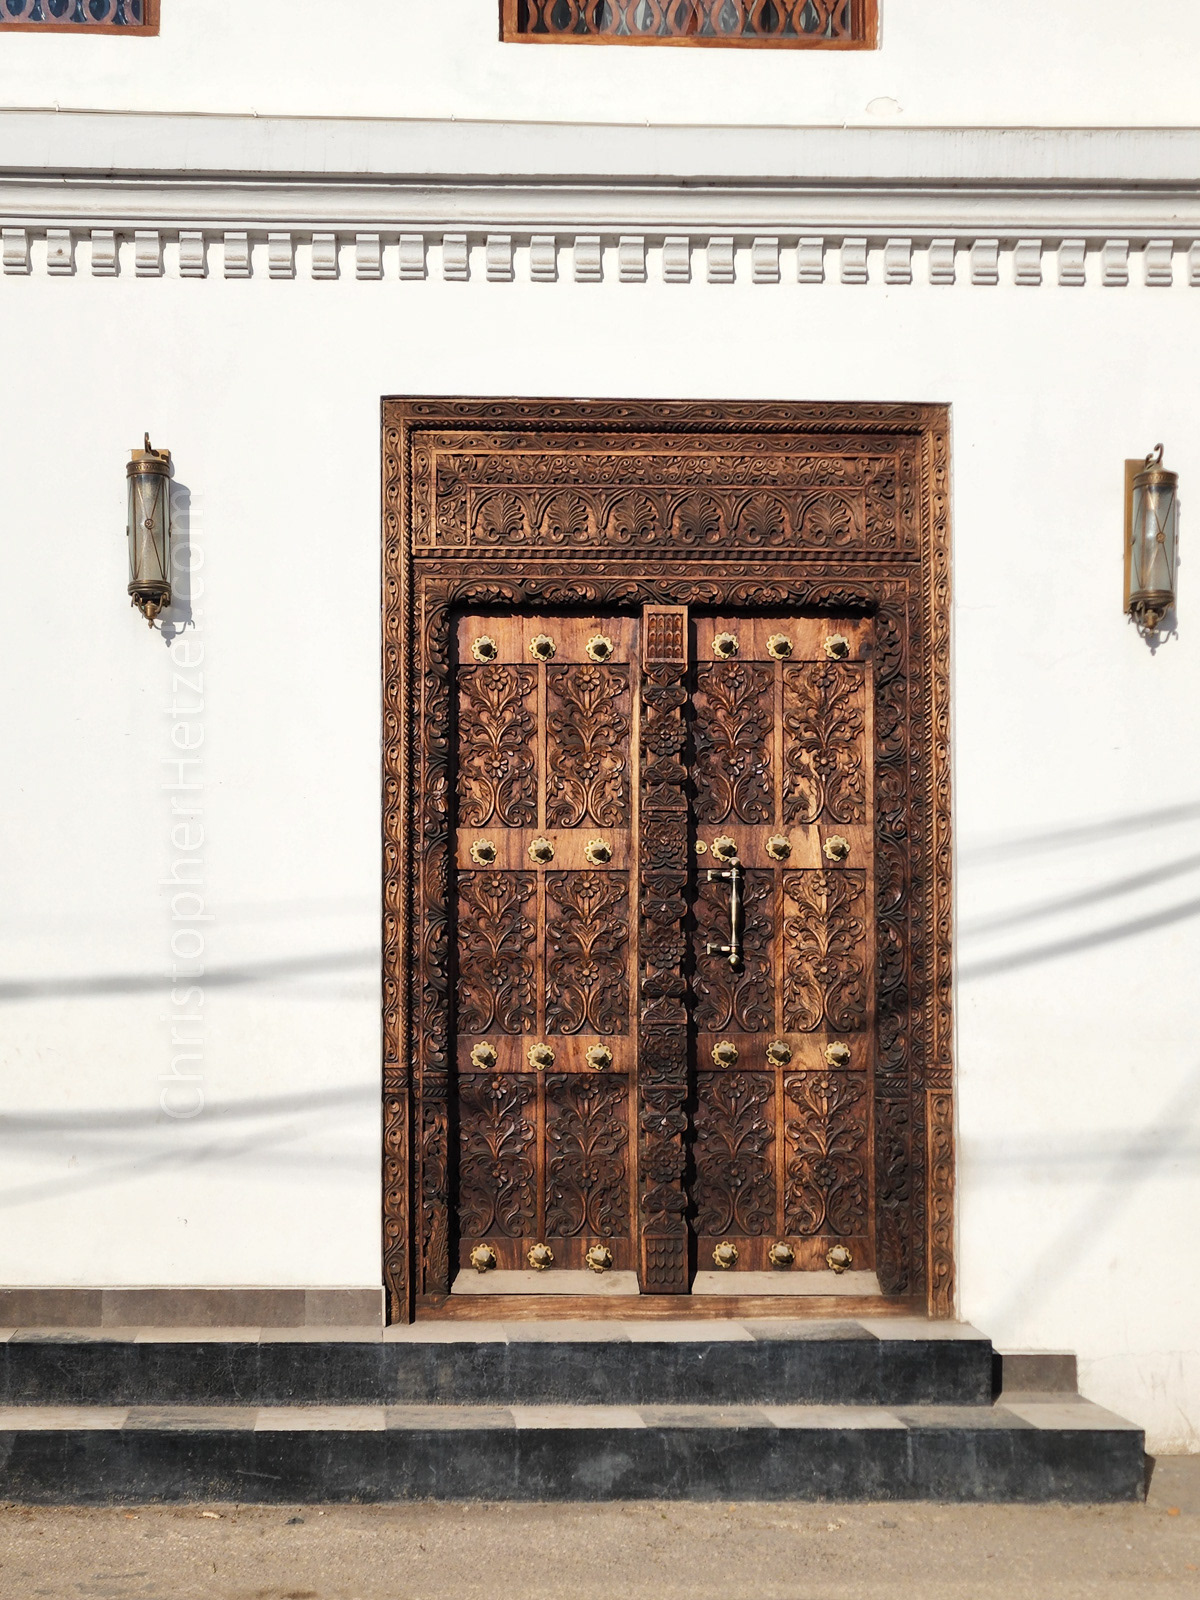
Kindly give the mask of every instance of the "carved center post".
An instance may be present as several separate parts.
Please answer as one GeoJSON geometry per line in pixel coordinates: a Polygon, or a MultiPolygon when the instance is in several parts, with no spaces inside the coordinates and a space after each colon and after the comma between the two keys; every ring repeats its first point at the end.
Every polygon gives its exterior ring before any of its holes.
{"type": "Polygon", "coordinates": [[[688,877],[688,811],[684,751],[688,656],[688,615],[686,607],[646,607],[643,611],[639,829],[640,977],[638,1071],[639,1181],[639,1274],[642,1293],[687,1294],[689,1287],[684,1138],[687,1130],[688,1060],[684,920],[688,877]]]}

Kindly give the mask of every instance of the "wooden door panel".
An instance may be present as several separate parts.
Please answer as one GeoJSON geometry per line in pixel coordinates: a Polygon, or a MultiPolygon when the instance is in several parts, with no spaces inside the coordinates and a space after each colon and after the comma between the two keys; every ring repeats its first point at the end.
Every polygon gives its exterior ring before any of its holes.
{"type": "Polygon", "coordinates": [[[636,944],[632,889],[638,626],[634,618],[478,614],[460,617],[457,627],[457,1004],[455,1053],[459,1139],[458,1261],[466,1269],[475,1246],[490,1245],[499,1268],[526,1269],[531,1245],[549,1244],[556,1268],[582,1268],[591,1245],[608,1245],[617,1268],[633,1266],[631,1142],[635,999],[631,974],[636,944]]]}
{"type": "Polygon", "coordinates": [[[776,1241],[792,1247],[795,1270],[826,1269],[826,1253],[836,1242],[849,1246],[857,1269],[875,1264],[871,1212],[873,1041],[872,625],[863,619],[765,617],[730,615],[695,619],[694,727],[697,858],[693,945],[696,1088],[691,1187],[699,1269],[725,1264],[715,1247],[732,1243],[738,1255],[729,1270],[731,1293],[739,1271],[767,1271],[776,1241]],[[742,870],[741,961],[734,967],[719,947],[730,942],[730,885],[711,877],[716,843],[732,838],[742,870]]]}

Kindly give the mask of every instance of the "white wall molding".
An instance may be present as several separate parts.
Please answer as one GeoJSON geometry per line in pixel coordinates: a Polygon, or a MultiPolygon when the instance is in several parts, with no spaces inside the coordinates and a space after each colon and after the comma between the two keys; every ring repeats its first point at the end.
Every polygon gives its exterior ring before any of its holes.
{"type": "Polygon", "coordinates": [[[731,125],[247,116],[220,114],[65,111],[0,109],[0,172],[76,177],[124,174],[139,181],[240,179],[249,176],[335,185],[409,180],[424,187],[489,178],[506,185],[534,175],[556,183],[607,183],[613,174],[635,174],[642,183],[722,184],[754,177],[767,184],[963,186],[1128,188],[1171,185],[1194,192],[1200,167],[1200,128],[1151,128],[739,126],[731,125]]]}
{"type": "Polygon", "coordinates": [[[560,252],[570,252],[574,282],[644,285],[648,282],[817,286],[830,280],[826,257],[835,252],[833,279],[846,285],[1080,287],[1090,282],[1109,288],[1160,289],[1175,285],[1200,287],[1200,237],[1156,235],[1143,241],[1106,235],[1001,238],[990,232],[949,237],[891,236],[884,233],[811,235],[715,233],[649,234],[576,233],[567,228],[544,234],[476,230],[419,232],[289,229],[247,223],[240,227],[138,228],[112,219],[92,227],[57,219],[38,226],[7,221],[3,227],[2,273],[5,277],[72,276],[205,279],[210,249],[217,247],[224,279],[339,279],[342,248],[353,250],[354,271],[348,282],[468,281],[558,283],[560,252]],[[691,267],[697,253],[703,260],[698,275],[691,267]]]}

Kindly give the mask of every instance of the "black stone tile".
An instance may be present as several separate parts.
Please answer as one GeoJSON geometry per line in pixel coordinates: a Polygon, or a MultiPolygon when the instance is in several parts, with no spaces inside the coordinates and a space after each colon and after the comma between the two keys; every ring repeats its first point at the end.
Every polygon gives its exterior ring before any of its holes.
{"type": "Polygon", "coordinates": [[[694,1426],[516,1429],[506,1422],[482,1427],[426,1424],[375,1431],[330,1429],[256,1433],[247,1428],[189,1429],[127,1425],[121,1430],[0,1433],[0,1497],[20,1502],[92,1504],[128,1501],[228,1499],[263,1502],[405,1499],[590,1500],[637,1498],[784,1500],[1107,1501],[1140,1499],[1144,1479],[1141,1435],[1132,1430],[1067,1429],[910,1422],[908,1429],[779,1429],[754,1425],[706,1426],[701,1415],[694,1426]]]}
{"type": "Polygon", "coordinates": [[[125,1393],[121,1397],[126,1403],[148,1405],[255,1405],[259,1403],[259,1344],[255,1342],[179,1342],[143,1343],[133,1346],[125,1393]]]}
{"type": "MultiPolygon", "coordinates": [[[[258,1345],[256,1399],[259,1404],[381,1404],[388,1396],[384,1373],[385,1363],[384,1345],[375,1341],[367,1343],[322,1342],[268,1342],[258,1345]]],[[[389,1350],[405,1348],[392,1345],[389,1350]]]]}
{"type": "Polygon", "coordinates": [[[11,1341],[0,1347],[0,1401],[114,1404],[626,1404],[990,1404],[992,1348],[986,1340],[880,1340],[872,1336],[804,1338],[788,1332],[783,1337],[737,1340],[504,1342],[204,1341],[142,1343],[65,1340],[11,1341]]]}

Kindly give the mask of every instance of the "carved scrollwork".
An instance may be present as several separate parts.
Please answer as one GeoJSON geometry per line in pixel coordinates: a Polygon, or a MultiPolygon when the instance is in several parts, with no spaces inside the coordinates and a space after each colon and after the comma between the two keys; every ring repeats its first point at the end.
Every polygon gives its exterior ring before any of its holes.
{"type": "Polygon", "coordinates": [[[536,670],[528,667],[492,665],[459,669],[459,728],[458,794],[460,822],[467,827],[484,827],[494,820],[512,827],[528,826],[537,819],[537,788],[535,736],[536,670]]]}
{"type": "Polygon", "coordinates": [[[608,1035],[628,1032],[629,1016],[628,961],[629,951],[629,879],[624,871],[549,872],[546,882],[547,905],[546,1026],[549,1033],[572,1034],[581,1031],[608,1035]]]}
{"type": "Polygon", "coordinates": [[[459,1078],[459,1224],[463,1237],[470,1239],[498,1233],[513,1239],[533,1234],[537,1224],[535,1150],[536,1129],[532,1113],[537,1091],[531,1078],[509,1074],[490,1075],[467,1073],[459,1078]]]}
{"type": "Polygon", "coordinates": [[[865,874],[858,870],[837,872],[799,871],[785,874],[784,959],[784,1026],[788,1031],[811,1032],[823,1027],[842,1033],[862,1029],[867,1023],[866,931],[865,874]]]}
{"type": "Polygon", "coordinates": [[[865,679],[861,668],[829,662],[789,666],[784,669],[784,820],[812,823],[822,819],[841,824],[859,823],[866,820],[865,679]]]}
{"type": "Polygon", "coordinates": [[[775,1183],[771,1155],[774,1139],[774,1080],[768,1073],[707,1071],[698,1074],[694,1149],[696,1228],[701,1235],[737,1234],[756,1237],[775,1230],[775,1183]]]}
{"type": "Polygon", "coordinates": [[[531,915],[537,881],[530,872],[465,872],[460,875],[458,929],[459,943],[458,1026],[463,1033],[478,1035],[494,1030],[512,1035],[530,1031],[535,1026],[534,957],[535,924],[531,915]]]}
{"type": "Polygon", "coordinates": [[[846,1237],[867,1233],[867,1130],[863,1081],[851,1075],[810,1072],[787,1078],[784,1092],[799,1114],[784,1121],[788,1155],[784,1229],[799,1236],[830,1234],[846,1237]]]}
{"type": "Polygon", "coordinates": [[[547,1148],[546,1233],[552,1237],[571,1237],[582,1233],[596,1238],[620,1238],[628,1232],[627,1106],[629,1093],[623,1080],[570,1074],[551,1074],[546,1081],[546,1130],[547,1148]]]}
{"type": "Polygon", "coordinates": [[[752,662],[708,663],[697,668],[696,718],[694,727],[697,819],[704,824],[721,824],[733,819],[750,825],[772,821],[774,796],[771,768],[773,668],[752,662]]]}
{"type": "Polygon", "coordinates": [[[627,666],[591,664],[556,667],[547,670],[548,789],[547,796],[547,822],[551,827],[572,828],[587,823],[602,827],[621,827],[628,822],[630,805],[629,764],[630,709],[629,674],[627,666]]]}

